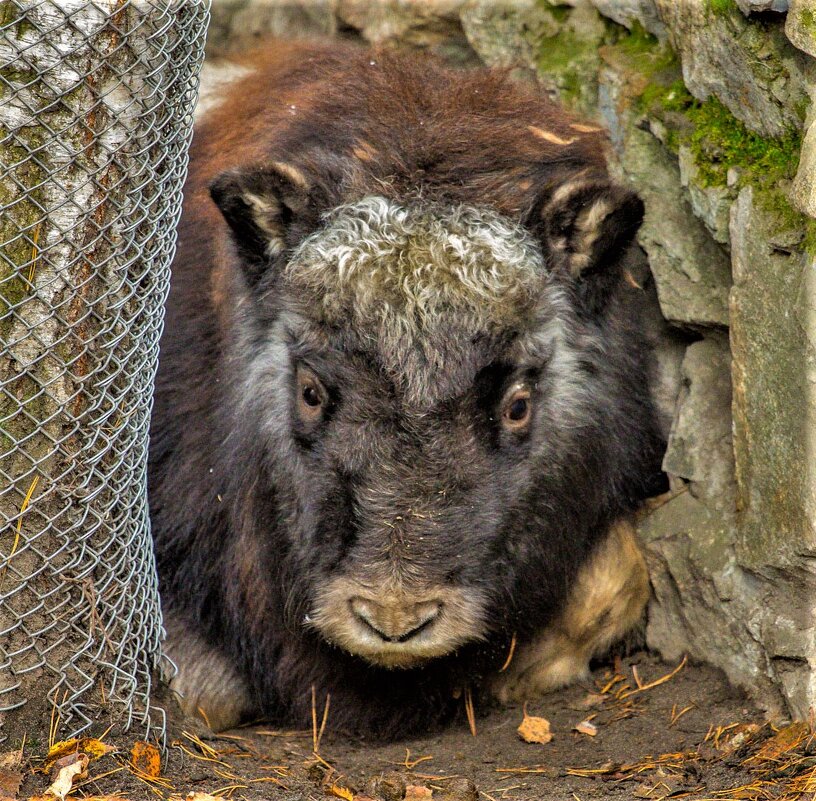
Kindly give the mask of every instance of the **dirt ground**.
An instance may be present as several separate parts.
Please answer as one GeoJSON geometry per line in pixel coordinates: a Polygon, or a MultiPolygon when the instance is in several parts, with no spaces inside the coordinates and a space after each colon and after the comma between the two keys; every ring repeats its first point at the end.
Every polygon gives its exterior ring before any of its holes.
{"type": "MultiPolygon", "coordinates": [[[[87,779],[76,781],[70,798],[118,794],[127,799],[186,797],[193,792],[235,799],[346,799],[350,801],[421,801],[428,798],[455,801],[547,799],[553,801],[629,798],[668,799],[813,799],[816,784],[816,747],[809,723],[767,725],[759,711],[714,668],[692,665],[666,665],[647,653],[640,653],[598,668],[588,681],[527,705],[527,715],[549,720],[553,739],[545,744],[524,742],[516,731],[525,713],[517,707],[476,711],[474,736],[465,717],[443,732],[395,743],[364,742],[331,730],[330,719],[314,756],[315,732],[289,732],[256,726],[204,738],[179,730],[171,733],[160,770],[145,768],[140,777],[133,769],[130,755],[134,740],[101,740],[120,749],[89,762],[87,779]],[[588,719],[587,733],[580,733],[572,728],[588,719]]],[[[56,774],[30,772],[40,763],[46,748],[27,749],[20,770],[24,780],[15,798],[25,799],[43,793],[56,774]]],[[[4,799],[2,761],[0,756],[0,800],[4,799]]]]}

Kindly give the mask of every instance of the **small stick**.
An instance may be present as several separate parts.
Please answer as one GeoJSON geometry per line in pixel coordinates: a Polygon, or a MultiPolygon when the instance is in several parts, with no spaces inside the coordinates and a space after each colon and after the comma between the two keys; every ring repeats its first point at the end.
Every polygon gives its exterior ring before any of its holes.
{"type": "Polygon", "coordinates": [[[682,709],[679,713],[676,710],[676,704],[674,704],[672,708],[671,716],[671,720],[668,727],[674,726],[681,717],[692,709],[695,708],[695,704],[691,704],[682,709]]]}
{"type": "Polygon", "coordinates": [[[514,653],[516,646],[517,640],[517,636],[515,631],[512,636],[511,642],[509,648],[509,652],[507,656],[506,660],[501,668],[500,667],[499,673],[503,672],[510,666],[514,653]]]}
{"type": "Polygon", "coordinates": [[[647,684],[638,687],[627,692],[622,693],[619,697],[620,701],[630,696],[646,690],[649,690],[666,682],[675,676],[687,663],[687,655],[684,656],[680,664],[673,670],[669,673],[647,684]]]}
{"type": "Polygon", "coordinates": [[[411,760],[410,757],[410,749],[406,747],[406,755],[404,761],[401,763],[390,763],[393,764],[397,764],[403,766],[408,770],[411,770],[419,764],[425,761],[432,760],[433,756],[432,755],[424,756],[411,760]]]}
{"type": "Polygon", "coordinates": [[[317,735],[315,753],[319,752],[319,749],[327,722],[329,711],[331,694],[327,693],[322,720],[319,731],[317,735]]]}
{"type": "Polygon", "coordinates": [[[30,503],[31,499],[39,481],[39,476],[35,476],[25,496],[20,508],[20,511],[16,526],[15,535],[11,550],[5,561],[2,575],[0,575],[0,589],[5,581],[5,577],[12,558],[18,549],[21,537],[21,533],[23,516],[30,503]]]}
{"type": "Polygon", "coordinates": [[[552,774],[554,768],[546,767],[537,768],[513,767],[509,767],[505,768],[495,768],[495,772],[500,773],[528,773],[535,774],[548,773],[552,774]]]}
{"type": "Polygon", "coordinates": [[[469,687],[465,689],[465,707],[467,718],[471,733],[473,737],[477,737],[477,731],[475,717],[475,713],[471,689],[469,687]]]}
{"type": "Polygon", "coordinates": [[[316,710],[316,696],[315,685],[311,684],[311,701],[312,725],[313,753],[318,754],[318,734],[316,710]]]}

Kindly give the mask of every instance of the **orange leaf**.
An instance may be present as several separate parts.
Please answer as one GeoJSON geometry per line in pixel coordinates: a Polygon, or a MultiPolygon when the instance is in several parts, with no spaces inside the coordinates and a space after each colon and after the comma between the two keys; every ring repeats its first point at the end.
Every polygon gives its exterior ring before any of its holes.
{"type": "Polygon", "coordinates": [[[419,785],[407,785],[404,800],[407,801],[426,801],[433,798],[433,791],[427,787],[419,785]]]}
{"type": "Polygon", "coordinates": [[[353,801],[354,795],[349,789],[333,783],[329,788],[329,792],[336,797],[343,799],[346,801],[353,801]]]}
{"type": "Polygon", "coordinates": [[[49,771],[56,761],[69,754],[84,753],[92,761],[116,750],[113,746],[108,745],[97,739],[91,738],[72,738],[65,741],[60,741],[51,746],[41,769],[45,772],[49,771]]]}
{"type": "Polygon", "coordinates": [[[751,761],[757,761],[776,760],[800,744],[809,735],[809,724],[804,721],[797,721],[778,731],[771,739],[767,741],[751,759],[751,761]]]}
{"type": "Polygon", "coordinates": [[[524,742],[545,744],[550,742],[553,738],[550,728],[550,724],[548,720],[542,717],[531,716],[527,715],[525,710],[523,719],[517,730],[519,735],[524,742]]]}
{"type": "Polygon", "coordinates": [[[157,747],[149,743],[142,741],[136,741],[131,749],[130,762],[134,769],[145,776],[152,778],[159,778],[161,774],[161,754],[157,747]]]}

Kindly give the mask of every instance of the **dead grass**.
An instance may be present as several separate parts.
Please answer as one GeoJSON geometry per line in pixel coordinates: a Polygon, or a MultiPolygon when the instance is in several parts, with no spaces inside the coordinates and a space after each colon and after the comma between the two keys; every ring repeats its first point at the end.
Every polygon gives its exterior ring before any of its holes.
{"type": "MultiPolygon", "coordinates": [[[[409,748],[365,772],[366,778],[350,775],[322,750],[331,721],[331,701],[328,695],[320,706],[314,692],[310,731],[252,729],[214,736],[183,729],[163,754],[150,742],[107,742],[108,731],[98,737],[54,742],[59,722],[56,712],[44,726],[49,736],[41,751],[25,742],[20,750],[0,755],[0,800],[54,799],[43,788],[59,786],[60,771],[67,770],[61,784],[70,788],[65,799],[185,799],[313,799],[339,798],[348,801],[390,801],[512,799],[532,781],[571,783],[573,799],[593,798],[604,786],[621,798],[704,801],[812,801],[816,796],[816,736],[813,719],[776,726],[761,721],[711,724],[706,731],[701,709],[685,691],[675,692],[677,680],[686,667],[685,659],[668,671],[656,665],[639,670],[636,664],[626,667],[618,659],[610,668],[597,673],[590,692],[573,690],[572,721],[554,724],[555,744],[542,736],[524,744],[515,730],[523,719],[549,722],[517,710],[502,726],[477,729],[472,693],[463,693],[472,751],[479,754],[479,741],[508,737],[521,743],[520,761],[490,766],[498,786],[487,783],[477,792],[466,771],[451,770],[450,753],[439,755],[428,738],[414,755],[409,748]],[[704,725],[689,747],[667,752],[635,753],[625,760],[590,759],[603,735],[634,723],[665,732],[683,725],[690,716],[704,725]],[[582,746],[583,762],[553,763],[553,747],[566,739],[582,746]],[[656,693],[661,697],[660,715],[649,702],[656,693]],[[209,793],[195,790],[204,780],[209,793]],[[265,746],[275,744],[273,757],[265,746]],[[642,722],[629,720],[642,715],[642,722]]],[[[333,732],[327,749],[335,755],[343,735],[333,732]]],[[[348,745],[361,753],[362,745],[348,745]]]]}

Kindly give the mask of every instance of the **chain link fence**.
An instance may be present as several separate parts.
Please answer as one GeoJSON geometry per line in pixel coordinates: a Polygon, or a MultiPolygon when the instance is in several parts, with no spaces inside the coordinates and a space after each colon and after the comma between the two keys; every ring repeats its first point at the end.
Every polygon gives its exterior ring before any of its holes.
{"type": "Polygon", "coordinates": [[[101,714],[126,729],[135,723],[163,732],[163,712],[150,709],[150,695],[160,658],[161,620],[146,501],[147,434],[163,307],[167,291],[209,8],[209,0],[1,0],[0,5],[0,497],[0,739],[44,728],[52,714],[62,737],[82,732],[101,714]]]}

